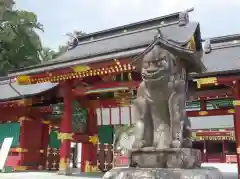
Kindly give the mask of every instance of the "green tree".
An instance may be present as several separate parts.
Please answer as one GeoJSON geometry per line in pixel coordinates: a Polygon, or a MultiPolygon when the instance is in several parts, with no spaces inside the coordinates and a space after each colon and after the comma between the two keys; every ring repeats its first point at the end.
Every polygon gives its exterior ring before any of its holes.
{"type": "Polygon", "coordinates": [[[0,28],[0,75],[6,75],[7,71],[27,66],[36,64],[41,62],[39,54],[42,50],[41,40],[35,30],[43,31],[43,26],[37,21],[37,17],[34,13],[26,11],[13,10],[10,2],[12,0],[0,0],[1,19],[0,28]]]}

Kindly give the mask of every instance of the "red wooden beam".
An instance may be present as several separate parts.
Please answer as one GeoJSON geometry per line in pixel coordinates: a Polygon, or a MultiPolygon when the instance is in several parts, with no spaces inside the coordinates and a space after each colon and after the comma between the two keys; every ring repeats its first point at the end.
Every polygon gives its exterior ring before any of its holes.
{"type": "Polygon", "coordinates": [[[140,82],[136,81],[130,81],[122,82],[118,82],[112,81],[114,82],[102,83],[98,83],[93,86],[87,89],[90,90],[95,90],[100,89],[111,88],[124,87],[135,88],[135,89],[139,86],[140,82]]]}
{"type": "Polygon", "coordinates": [[[24,106],[23,107],[27,106],[31,106],[33,102],[33,100],[31,99],[22,99],[20,100],[15,100],[0,102],[0,108],[3,107],[20,107],[24,106]]]}
{"type": "Polygon", "coordinates": [[[80,142],[85,143],[89,143],[89,135],[87,134],[75,134],[74,133],[73,138],[74,141],[79,143],[80,142]]]}
{"type": "MultiPolygon", "coordinates": [[[[212,109],[214,110],[198,111],[187,111],[187,115],[190,117],[209,116],[213,116],[226,115],[231,115],[235,113],[235,110],[233,109],[212,109]]],[[[105,108],[114,107],[118,107],[119,105],[119,103],[115,100],[117,99],[105,99],[103,100],[92,100],[92,102],[95,108],[99,108],[101,107],[105,108]]]]}
{"type": "Polygon", "coordinates": [[[118,65],[119,61],[121,64],[132,64],[130,63],[134,60],[131,58],[118,58],[120,59],[109,60],[105,62],[100,62],[96,63],[88,64],[91,68],[96,69],[102,68],[106,68],[110,66],[118,65]]]}
{"type": "Polygon", "coordinates": [[[209,77],[199,78],[195,78],[194,81],[197,81],[198,87],[207,86],[213,86],[220,85],[233,86],[234,81],[236,81],[240,80],[240,76],[229,76],[227,77],[209,77]]]}
{"type": "Polygon", "coordinates": [[[1,118],[0,121],[7,121],[18,120],[19,117],[25,116],[34,117],[32,118],[37,117],[39,118],[44,117],[48,114],[52,113],[52,108],[50,107],[22,107],[14,108],[16,107],[11,108],[7,107],[9,108],[1,108],[0,111],[1,118]]]}
{"type": "MultiPolygon", "coordinates": [[[[120,64],[129,64],[131,61],[131,59],[126,59],[121,58],[123,59],[111,60],[110,60],[102,62],[88,64],[76,65],[77,66],[88,66],[92,69],[99,69],[106,68],[111,66],[118,65],[117,61],[118,62],[120,62],[120,64]]],[[[48,72],[40,73],[41,74],[30,75],[34,78],[42,78],[52,76],[56,76],[65,74],[74,72],[73,67],[73,66],[69,67],[68,67],[60,69],[54,69],[48,72]]]]}
{"type": "Polygon", "coordinates": [[[85,87],[76,88],[72,90],[75,96],[81,96],[88,95],[86,94],[92,90],[101,90],[109,88],[114,88],[127,87],[133,89],[137,89],[138,85],[139,87],[139,82],[137,81],[129,81],[125,82],[106,82],[94,84],[94,85],[90,87],[87,87],[83,88],[85,87]]]}
{"type": "Polygon", "coordinates": [[[209,116],[213,116],[228,115],[232,115],[236,112],[235,111],[234,109],[212,109],[214,110],[198,111],[187,111],[187,116],[190,117],[197,117],[204,116],[202,117],[209,116]]]}
{"type": "Polygon", "coordinates": [[[196,131],[196,136],[232,136],[233,132],[231,131],[203,131],[199,132],[201,131],[196,131]]]}
{"type": "MultiPolygon", "coordinates": [[[[118,82],[115,81],[111,82],[107,82],[97,83],[87,88],[82,87],[74,89],[73,90],[76,96],[81,96],[86,95],[86,92],[90,90],[99,90],[107,88],[122,87],[128,87],[132,89],[136,89],[139,85],[141,81],[136,81],[118,82]]],[[[206,99],[206,100],[213,99],[219,99],[232,98],[232,90],[228,88],[228,89],[209,90],[200,91],[196,91],[192,94],[191,99],[192,100],[206,99]]]]}
{"type": "Polygon", "coordinates": [[[218,84],[231,85],[232,86],[234,81],[236,81],[240,80],[240,76],[230,76],[226,77],[217,77],[217,82],[218,84]]]}
{"type": "Polygon", "coordinates": [[[232,92],[232,90],[230,89],[219,89],[217,90],[209,90],[199,91],[195,91],[192,96],[192,98],[196,100],[203,99],[209,100],[210,99],[231,98],[233,97],[232,92]]]}
{"type": "Polygon", "coordinates": [[[122,72],[126,72],[135,70],[134,66],[130,64],[131,60],[132,59],[121,59],[119,60],[112,60],[107,63],[105,62],[98,64],[86,64],[78,65],[61,69],[54,69],[47,72],[32,75],[28,76],[21,76],[21,75],[17,77],[17,81],[18,83],[23,85],[39,83],[48,82],[57,82],[69,80],[73,79],[86,78],[93,76],[98,76],[111,75],[116,74],[122,72]],[[84,70],[84,72],[82,68],[85,65],[84,70]],[[88,67],[90,68],[85,68],[86,67],[88,67]]]}
{"type": "Polygon", "coordinates": [[[22,106],[18,107],[10,107],[0,108],[0,112],[2,116],[3,115],[7,113],[16,114],[22,112],[30,112],[35,113],[33,112],[47,113],[51,113],[53,109],[51,109],[53,108],[49,106],[37,107],[27,107],[22,106]]]}

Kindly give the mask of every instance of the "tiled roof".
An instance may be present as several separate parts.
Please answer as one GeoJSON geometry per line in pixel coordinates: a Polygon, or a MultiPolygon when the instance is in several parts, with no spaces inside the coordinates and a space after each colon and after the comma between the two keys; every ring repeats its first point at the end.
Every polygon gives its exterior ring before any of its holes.
{"type": "MultiPolygon", "coordinates": [[[[198,30],[199,32],[199,24],[196,22],[190,22],[184,26],[180,26],[178,16],[175,12],[175,14],[163,17],[155,18],[155,19],[142,22],[136,23],[135,28],[130,25],[126,26],[127,32],[117,33],[110,34],[110,30],[106,31],[109,36],[98,37],[94,39],[80,41],[78,45],[61,56],[53,60],[43,64],[18,70],[9,74],[9,76],[13,76],[23,74],[40,73],[44,71],[48,71],[55,68],[62,68],[80,64],[90,63],[117,58],[118,57],[125,57],[132,56],[138,54],[144,50],[154,39],[158,32],[157,29],[160,28],[165,38],[173,40],[181,44],[185,44],[191,40],[192,35],[198,30]]],[[[199,42],[200,44],[201,37],[198,37],[199,42]]],[[[95,34],[101,34],[101,32],[95,34]]],[[[200,35],[200,31],[198,34],[200,35]]]]}
{"type": "Polygon", "coordinates": [[[28,85],[19,85],[13,80],[7,79],[3,79],[5,80],[0,81],[0,101],[4,101],[16,99],[23,98],[38,94],[44,92],[53,88],[57,86],[57,84],[49,83],[36,84],[28,85]]]}
{"type": "Polygon", "coordinates": [[[202,74],[202,76],[220,74],[240,73],[240,34],[237,35],[233,35],[218,37],[206,39],[202,42],[205,43],[209,43],[208,45],[202,45],[205,46],[204,52],[205,51],[208,53],[204,53],[203,56],[202,61],[207,69],[206,73],[202,74]]]}

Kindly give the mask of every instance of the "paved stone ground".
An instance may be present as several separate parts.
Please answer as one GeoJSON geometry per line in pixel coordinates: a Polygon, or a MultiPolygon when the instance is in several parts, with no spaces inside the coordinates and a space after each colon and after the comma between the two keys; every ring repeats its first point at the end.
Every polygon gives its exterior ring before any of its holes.
{"type": "MultiPolygon", "coordinates": [[[[93,175],[87,174],[75,174],[71,176],[69,176],[57,175],[56,173],[38,172],[23,172],[19,173],[0,173],[0,179],[77,179],[75,178],[82,179],[101,179],[101,178],[103,174],[91,174],[93,175]]],[[[237,173],[224,173],[224,179],[237,179],[237,173]]]]}
{"type": "Polygon", "coordinates": [[[82,179],[99,179],[101,178],[103,174],[74,174],[70,176],[59,175],[55,173],[45,172],[21,172],[17,173],[0,173],[0,179],[77,179],[75,178],[82,179]]]}

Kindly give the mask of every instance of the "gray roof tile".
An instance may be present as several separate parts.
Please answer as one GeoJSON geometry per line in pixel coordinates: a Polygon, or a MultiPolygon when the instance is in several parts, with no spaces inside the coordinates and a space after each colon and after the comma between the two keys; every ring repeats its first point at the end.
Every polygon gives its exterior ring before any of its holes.
{"type": "Polygon", "coordinates": [[[206,54],[203,55],[203,59],[202,60],[207,69],[207,72],[220,72],[225,71],[236,70],[240,69],[240,44],[233,46],[228,45],[226,46],[219,46],[212,49],[210,53],[206,54]]]}
{"type": "MultiPolygon", "coordinates": [[[[208,53],[204,53],[202,59],[202,61],[207,69],[205,73],[198,75],[192,75],[195,77],[200,76],[204,76],[214,74],[228,74],[232,73],[239,72],[240,66],[240,35],[230,35],[228,36],[224,36],[220,37],[210,38],[210,52],[208,53]]],[[[205,41],[202,42],[205,43],[205,41]]]]}
{"type": "MultiPolygon", "coordinates": [[[[80,44],[75,48],[66,52],[66,53],[56,59],[42,65],[37,66],[30,68],[25,68],[24,74],[34,73],[36,71],[27,69],[35,69],[39,72],[59,67],[59,64],[62,63],[61,67],[66,67],[78,64],[81,64],[94,62],[94,57],[100,56],[102,60],[106,60],[110,58],[105,58],[112,54],[114,57],[114,54],[121,52],[123,57],[125,52],[129,52],[129,50],[136,50],[136,49],[148,46],[154,39],[157,34],[157,28],[160,28],[164,36],[168,39],[170,39],[180,43],[181,44],[186,44],[190,40],[192,36],[198,28],[199,23],[195,22],[191,22],[184,26],[179,26],[177,21],[175,23],[163,25],[158,25],[158,26],[140,30],[135,32],[125,33],[118,35],[97,40],[90,41],[80,44]]],[[[13,72],[8,76],[13,76],[19,74],[13,72]]]]}
{"type": "Polygon", "coordinates": [[[49,83],[36,84],[28,85],[18,85],[17,83],[10,80],[2,80],[4,81],[0,81],[0,91],[1,89],[0,97],[0,101],[3,101],[17,99],[30,96],[33,95],[39,94],[40,93],[51,89],[57,86],[57,84],[49,83]]]}
{"type": "Polygon", "coordinates": [[[119,51],[135,48],[141,46],[146,46],[150,44],[154,40],[154,36],[156,36],[158,32],[157,33],[157,28],[160,28],[163,34],[167,39],[171,39],[180,43],[186,44],[190,40],[192,36],[195,32],[198,25],[199,24],[195,22],[191,22],[185,26],[179,27],[178,23],[173,25],[169,25],[161,27],[161,25],[154,27],[149,28],[151,29],[144,29],[140,31],[133,32],[126,34],[120,34],[120,35],[94,41],[90,41],[85,43],[80,44],[75,48],[67,52],[58,58],[52,61],[54,62],[74,60],[75,59],[87,58],[91,56],[99,55],[119,51]]]}
{"type": "MultiPolygon", "coordinates": [[[[96,32],[86,34],[78,37],[78,42],[90,41],[90,40],[94,39],[94,40],[119,34],[122,34],[124,31],[129,32],[130,32],[147,28],[155,26],[158,26],[159,24],[166,23],[164,24],[168,23],[177,22],[179,19],[179,12],[175,13],[150,19],[129,24],[112,28],[96,32]]],[[[186,10],[189,12],[192,10],[190,9],[191,10],[186,10]]]]}

